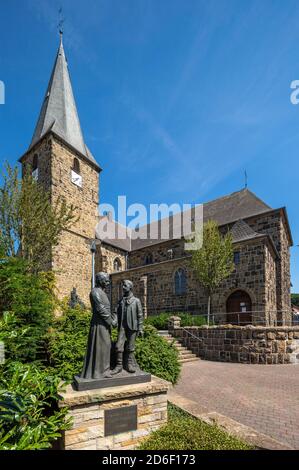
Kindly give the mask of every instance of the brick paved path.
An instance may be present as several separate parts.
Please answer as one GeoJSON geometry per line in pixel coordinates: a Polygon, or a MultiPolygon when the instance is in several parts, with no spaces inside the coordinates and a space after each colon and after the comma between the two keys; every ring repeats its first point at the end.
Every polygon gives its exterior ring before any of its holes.
{"type": "Polygon", "coordinates": [[[180,381],[173,389],[175,393],[197,402],[201,406],[206,407],[209,412],[215,411],[252,428],[294,448],[299,449],[299,365],[260,365],[225,363],[198,360],[198,362],[188,363],[183,366],[180,381]]]}

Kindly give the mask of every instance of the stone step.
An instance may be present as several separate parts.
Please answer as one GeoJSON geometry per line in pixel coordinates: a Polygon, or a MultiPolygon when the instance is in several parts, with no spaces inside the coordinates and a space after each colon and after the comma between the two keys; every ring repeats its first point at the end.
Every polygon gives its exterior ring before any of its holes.
{"type": "Polygon", "coordinates": [[[194,356],[194,352],[193,354],[192,352],[187,350],[187,351],[180,352],[179,355],[182,359],[183,358],[194,356]]]}
{"type": "Polygon", "coordinates": [[[184,363],[198,361],[199,359],[198,357],[194,356],[192,357],[191,357],[187,359],[179,359],[179,363],[184,364],[184,363]]]}
{"type": "Polygon", "coordinates": [[[191,347],[189,348],[186,347],[180,342],[175,338],[169,334],[166,330],[161,330],[163,331],[159,331],[159,335],[165,339],[169,344],[173,344],[176,348],[178,351],[179,355],[178,359],[181,364],[189,362],[197,361],[200,359],[192,352],[191,347]]]}

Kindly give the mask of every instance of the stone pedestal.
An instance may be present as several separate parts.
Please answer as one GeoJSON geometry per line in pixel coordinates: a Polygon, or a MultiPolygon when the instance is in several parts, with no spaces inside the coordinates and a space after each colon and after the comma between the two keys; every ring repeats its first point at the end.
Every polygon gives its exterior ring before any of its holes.
{"type": "Polygon", "coordinates": [[[59,403],[59,407],[68,406],[69,414],[73,419],[73,428],[65,432],[63,438],[63,449],[68,450],[128,450],[136,448],[141,440],[167,422],[167,393],[170,383],[152,376],[151,382],[84,391],[77,391],[70,385],[66,388],[66,392],[62,394],[62,399],[59,403]]]}

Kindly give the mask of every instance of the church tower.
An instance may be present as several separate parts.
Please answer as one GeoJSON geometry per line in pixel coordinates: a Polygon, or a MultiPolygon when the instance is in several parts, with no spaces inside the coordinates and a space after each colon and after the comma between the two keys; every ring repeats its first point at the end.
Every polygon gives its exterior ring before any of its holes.
{"type": "Polygon", "coordinates": [[[46,268],[55,271],[59,298],[69,297],[72,290],[75,287],[80,298],[87,303],[91,286],[92,268],[90,245],[91,239],[95,239],[99,199],[99,180],[100,168],[84,141],[74,97],[61,35],[60,44],[51,76],[31,143],[28,150],[20,159],[23,168],[31,168],[32,174],[50,192],[51,202],[54,206],[58,199],[63,197],[68,204],[73,204],[77,209],[76,215],[80,219],[74,223],[70,229],[64,232],[61,236],[59,245],[55,247],[49,257],[46,268]]]}

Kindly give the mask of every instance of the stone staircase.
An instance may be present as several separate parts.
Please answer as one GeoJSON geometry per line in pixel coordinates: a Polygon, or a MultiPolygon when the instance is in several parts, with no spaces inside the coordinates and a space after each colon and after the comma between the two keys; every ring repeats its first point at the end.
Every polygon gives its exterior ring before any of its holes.
{"type": "Polygon", "coordinates": [[[200,359],[188,349],[186,347],[182,346],[180,342],[170,335],[167,330],[159,330],[159,335],[163,337],[168,343],[173,343],[176,348],[178,349],[179,353],[179,361],[181,364],[189,362],[197,361],[200,359]]]}

